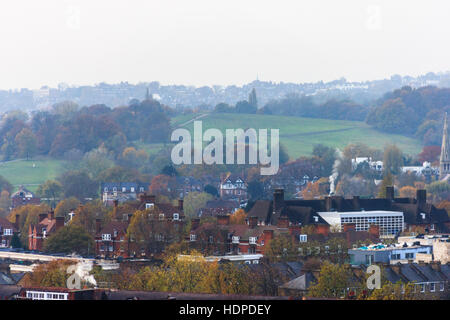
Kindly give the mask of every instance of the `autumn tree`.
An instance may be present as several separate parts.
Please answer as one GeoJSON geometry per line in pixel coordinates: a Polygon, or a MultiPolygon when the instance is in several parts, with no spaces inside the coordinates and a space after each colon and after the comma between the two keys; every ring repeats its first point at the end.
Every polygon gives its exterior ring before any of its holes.
{"type": "Polygon", "coordinates": [[[326,298],[339,298],[346,295],[345,294],[346,289],[352,286],[351,280],[352,274],[351,268],[347,265],[342,265],[326,262],[322,265],[317,281],[317,283],[310,287],[309,291],[309,295],[313,297],[326,298]]]}
{"type": "Polygon", "coordinates": [[[384,172],[386,173],[390,173],[395,175],[399,173],[400,169],[403,165],[403,155],[401,151],[397,146],[393,145],[387,145],[384,150],[383,161],[384,172]]]}
{"type": "Polygon", "coordinates": [[[63,188],[60,182],[52,180],[47,180],[47,181],[40,185],[35,193],[42,198],[46,198],[49,200],[47,200],[51,207],[54,207],[56,203],[57,203],[63,192],[63,188]]]}
{"type": "Polygon", "coordinates": [[[33,272],[28,275],[30,275],[24,282],[24,286],[35,287],[56,287],[67,288],[67,279],[69,278],[70,274],[67,273],[67,268],[72,265],[76,264],[76,262],[72,260],[64,260],[54,260],[44,264],[40,264],[34,268],[33,272]]]}
{"type": "Polygon", "coordinates": [[[426,161],[432,163],[430,164],[435,164],[439,161],[439,157],[441,152],[441,146],[435,145],[431,145],[429,146],[424,146],[422,150],[418,155],[418,161],[422,163],[426,161]]]}
{"type": "Polygon", "coordinates": [[[213,200],[213,196],[211,194],[204,192],[190,192],[184,199],[184,213],[187,217],[191,218],[196,217],[199,209],[204,208],[207,202],[211,200],[213,200]]]}
{"type": "Polygon", "coordinates": [[[55,216],[64,216],[64,217],[73,210],[75,210],[79,207],[80,203],[78,199],[74,197],[70,197],[59,202],[56,207],[54,211],[55,212],[55,216]]]}
{"type": "Polygon", "coordinates": [[[297,249],[291,236],[287,234],[283,234],[276,237],[270,241],[267,245],[265,255],[271,262],[286,261],[296,261],[298,253],[297,249]]]}
{"type": "Polygon", "coordinates": [[[95,252],[95,245],[94,238],[83,228],[74,224],[70,223],[49,236],[49,237],[45,239],[44,246],[44,251],[51,253],[75,253],[83,255],[90,254],[95,252]]]}
{"type": "Polygon", "coordinates": [[[17,134],[15,138],[15,142],[18,150],[18,157],[26,157],[27,159],[31,158],[36,154],[37,148],[37,144],[36,137],[33,133],[29,128],[25,128],[17,134]]]}
{"type": "Polygon", "coordinates": [[[415,188],[411,186],[403,186],[399,191],[399,193],[400,197],[407,198],[413,198],[416,196],[416,192],[417,192],[416,188],[415,188]]]}
{"type": "Polygon", "coordinates": [[[239,209],[234,212],[234,213],[230,215],[230,224],[245,224],[246,222],[247,215],[243,209],[239,209]]]}

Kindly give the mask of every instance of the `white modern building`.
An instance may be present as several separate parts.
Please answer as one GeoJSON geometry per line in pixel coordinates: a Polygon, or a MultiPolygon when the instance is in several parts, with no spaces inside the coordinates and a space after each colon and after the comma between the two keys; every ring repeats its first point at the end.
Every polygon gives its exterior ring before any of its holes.
{"type": "Polygon", "coordinates": [[[404,230],[404,217],[403,212],[393,211],[364,211],[344,212],[333,211],[329,212],[317,212],[329,225],[339,226],[342,231],[344,224],[355,224],[356,227],[356,231],[368,231],[371,224],[379,226],[380,232],[380,237],[391,237],[404,230]]]}

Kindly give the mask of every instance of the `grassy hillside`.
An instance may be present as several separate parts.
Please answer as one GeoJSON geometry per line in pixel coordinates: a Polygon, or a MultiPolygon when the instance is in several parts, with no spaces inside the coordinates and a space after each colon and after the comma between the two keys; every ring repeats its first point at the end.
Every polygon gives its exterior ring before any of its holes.
{"type": "Polygon", "coordinates": [[[13,184],[16,188],[23,183],[29,190],[34,191],[37,189],[38,185],[49,179],[53,179],[65,170],[64,165],[64,161],[56,160],[45,158],[40,158],[27,161],[25,160],[18,160],[7,162],[0,162],[0,174],[13,184]]]}
{"type": "MultiPolygon", "coordinates": [[[[378,132],[363,122],[320,119],[265,115],[235,114],[223,114],[211,113],[200,119],[203,123],[203,131],[209,128],[217,128],[225,133],[225,129],[248,128],[252,128],[259,129],[263,128],[280,130],[280,143],[286,146],[290,157],[294,159],[300,156],[311,154],[314,145],[320,143],[329,146],[342,148],[351,143],[361,142],[375,148],[382,149],[387,143],[394,143],[404,152],[413,156],[422,150],[421,142],[416,139],[394,134],[386,134],[378,132]]],[[[193,133],[193,122],[183,125],[193,133]]],[[[174,118],[174,123],[179,124],[184,120],[190,120],[185,117],[181,119],[174,118]]]]}

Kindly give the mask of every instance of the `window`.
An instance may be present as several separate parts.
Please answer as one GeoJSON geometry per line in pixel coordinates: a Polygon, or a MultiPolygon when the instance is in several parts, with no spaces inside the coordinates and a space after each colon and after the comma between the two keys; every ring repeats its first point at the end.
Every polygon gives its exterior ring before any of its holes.
{"type": "Polygon", "coordinates": [[[213,236],[209,236],[209,243],[213,243],[213,236]]]}
{"type": "Polygon", "coordinates": [[[152,209],[154,206],[154,204],[152,203],[146,203],[145,208],[148,209],[152,209]]]}
{"type": "Polygon", "coordinates": [[[256,244],[257,237],[249,237],[249,243],[252,244],[256,244]]]}
{"type": "Polygon", "coordinates": [[[235,243],[239,243],[239,236],[233,236],[232,238],[232,242],[235,243]]]}
{"type": "Polygon", "coordinates": [[[174,213],[173,216],[173,220],[179,220],[179,214],[178,213],[174,213]]]}
{"type": "Polygon", "coordinates": [[[144,188],[142,187],[141,186],[139,190],[141,191],[139,192],[144,192],[144,188]]]}
{"type": "Polygon", "coordinates": [[[405,256],[406,259],[414,259],[414,253],[406,253],[405,256]]]}
{"type": "Polygon", "coordinates": [[[164,220],[164,214],[162,213],[160,214],[159,215],[159,219],[160,221],[164,220]]]}
{"type": "Polygon", "coordinates": [[[133,187],[131,187],[130,190],[133,194],[135,192],[135,188],[133,187]]]}
{"type": "Polygon", "coordinates": [[[425,284],[420,284],[420,292],[423,293],[425,292],[425,284]]]}
{"type": "Polygon", "coordinates": [[[397,260],[401,259],[401,255],[399,254],[392,254],[391,257],[392,260],[397,260]]]}
{"type": "Polygon", "coordinates": [[[117,192],[117,188],[115,187],[113,187],[113,192],[117,192]]]}
{"type": "Polygon", "coordinates": [[[435,283],[430,283],[430,292],[435,292],[435,283]]]}
{"type": "Polygon", "coordinates": [[[191,234],[190,237],[190,241],[196,241],[196,235],[195,234],[191,234]]]}
{"type": "Polygon", "coordinates": [[[126,187],[122,187],[122,192],[125,193],[126,191],[126,187]]]}
{"type": "Polygon", "coordinates": [[[108,192],[108,188],[106,186],[104,189],[104,192],[108,192]]]}
{"type": "Polygon", "coordinates": [[[102,234],[102,240],[107,241],[107,240],[111,240],[111,234],[102,234]]]}
{"type": "Polygon", "coordinates": [[[443,282],[441,282],[440,285],[440,291],[444,291],[444,289],[445,287],[443,282]]]}
{"type": "Polygon", "coordinates": [[[299,242],[307,242],[307,236],[306,234],[303,234],[299,235],[299,242]]]}
{"type": "Polygon", "coordinates": [[[14,234],[13,233],[12,231],[14,230],[10,229],[4,229],[4,235],[6,236],[14,234]]]}

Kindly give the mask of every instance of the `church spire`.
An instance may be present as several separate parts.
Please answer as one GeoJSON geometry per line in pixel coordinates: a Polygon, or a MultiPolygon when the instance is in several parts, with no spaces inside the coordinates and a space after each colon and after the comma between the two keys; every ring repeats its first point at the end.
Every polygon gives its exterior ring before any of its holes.
{"type": "Polygon", "coordinates": [[[448,131],[448,118],[447,113],[445,113],[444,124],[443,133],[443,137],[441,149],[440,162],[440,179],[444,179],[449,173],[450,175],[450,141],[448,131]]]}

